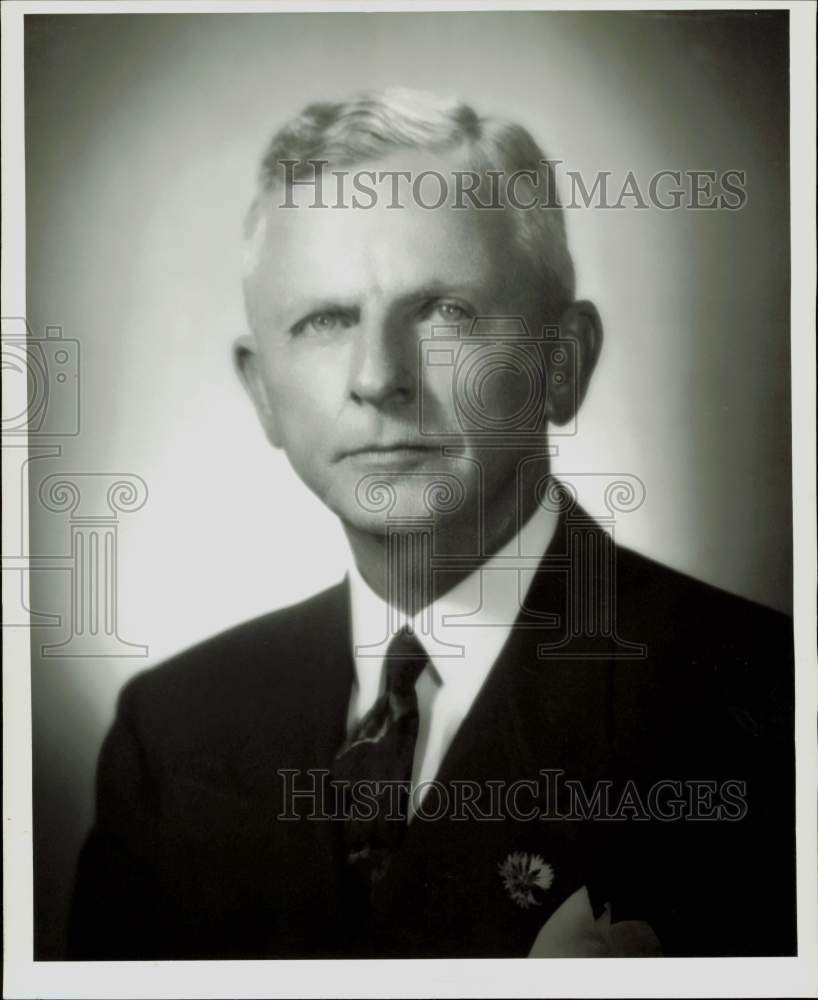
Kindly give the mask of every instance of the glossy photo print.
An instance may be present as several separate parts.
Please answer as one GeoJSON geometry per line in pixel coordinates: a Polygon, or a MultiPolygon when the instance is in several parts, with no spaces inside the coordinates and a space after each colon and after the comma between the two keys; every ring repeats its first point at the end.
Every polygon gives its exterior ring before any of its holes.
{"type": "Polygon", "coordinates": [[[796,821],[815,742],[796,752],[813,677],[809,545],[809,459],[793,459],[804,425],[796,384],[811,364],[809,323],[793,321],[806,261],[792,242],[803,184],[792,128],[803,107],[793,37],[815,19],[785,3],[763,9],[317,9],[19,5],[21,102],[9,125],[21,142],[23,248],[2,316],[3,369],[22,404],[3,409],[4,489],[21,514],[3,540],[4,627],[29,704],[28,762],[12,780],[30,779],[28,957],[41,997],[69,983],[69,996],[288,994],[449,995],[440,977],[457,962],[460,995],[495,995],[474,960],[489,961],[498,987],[559,996],[576,969],[575,990],[607,995],[669,994],[685,971],[691,995],[741,995],[707,977],[705,959],[725,960],[737,978],[804,996],[815,916],[796,890],[815,862],[796,821]]]}

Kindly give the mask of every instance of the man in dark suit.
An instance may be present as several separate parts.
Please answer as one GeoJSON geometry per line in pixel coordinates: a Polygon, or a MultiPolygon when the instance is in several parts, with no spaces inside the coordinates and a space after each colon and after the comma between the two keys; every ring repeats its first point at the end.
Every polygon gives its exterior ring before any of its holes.
{"type": "MultiPolygon", "coordinates": [[[[80,858],[69,947],[76,958],[432,957],[793,954],[795,950],[791,628],[787,619],[624,550],[550,473],[547,433],[573,422],[600,352],[601,324],[593,306],[574,297],[574,276],[549,166],[527,131],[425,95],[394,92],[309,108],[275,136],[262,165],[258,195],[248,216],[245,292],[251,334],[236,343],[236,363],[271,443],[284,449],[298,475],[340,517],[354,558],[346,581],[303,603],[235,628],[134,679],[125,689],[99,762],[97,819],[80,858]]],[[[615,514],[623,483],[612,477],[603,506],[615,514]]]]}

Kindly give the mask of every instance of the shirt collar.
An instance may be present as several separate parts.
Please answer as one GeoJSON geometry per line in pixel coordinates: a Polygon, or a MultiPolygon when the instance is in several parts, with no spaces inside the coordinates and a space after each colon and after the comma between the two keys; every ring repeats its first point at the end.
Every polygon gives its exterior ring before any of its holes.
{"type": "MultiPolygon", "coordinates": [[[[430,606],[425,622],[421,611],[411,622],[415,633],[427,652],[439,683],[463,689],[464,697],[473,696],[497,658],[510,633],[538,566],[554,534],[558,517],[554,511],[538,506],[530,518],[503,548],[430,606]]],[[[390,638],[407,623],[406,615],[389,605],[371,589],[361,575],[353,559],[349,571],[353,656],[359,693],[377,697],[385,650],[390,638]]]]}

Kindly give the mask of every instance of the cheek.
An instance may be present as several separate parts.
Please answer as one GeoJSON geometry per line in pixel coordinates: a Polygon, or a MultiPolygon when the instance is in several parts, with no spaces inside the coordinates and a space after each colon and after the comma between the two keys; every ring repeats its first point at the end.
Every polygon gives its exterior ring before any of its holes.
{"type": "Polygon", "coordinates": [[[280,352],[270,357],[267,363],[267,379],[274,418],[288,439],[302,448],[313,447],[315,442],[321,440],[334,425],[344,397],[343,359],[327,357],[328,353],[302,351],[297,353],[280,352]]]}

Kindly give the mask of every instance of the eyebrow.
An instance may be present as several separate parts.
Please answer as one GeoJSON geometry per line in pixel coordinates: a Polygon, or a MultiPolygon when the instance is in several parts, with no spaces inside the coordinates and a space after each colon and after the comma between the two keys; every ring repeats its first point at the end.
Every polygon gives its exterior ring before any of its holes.
{"type": "Polygon", "coordinates": [[[482,285],[478,287],[467,284],[433,282],[419,288],[412,292],[400,297],[399,301],[405,302],[413,300],[443,298],[455,296],[474,297],[482,290],[482,285]]]}

